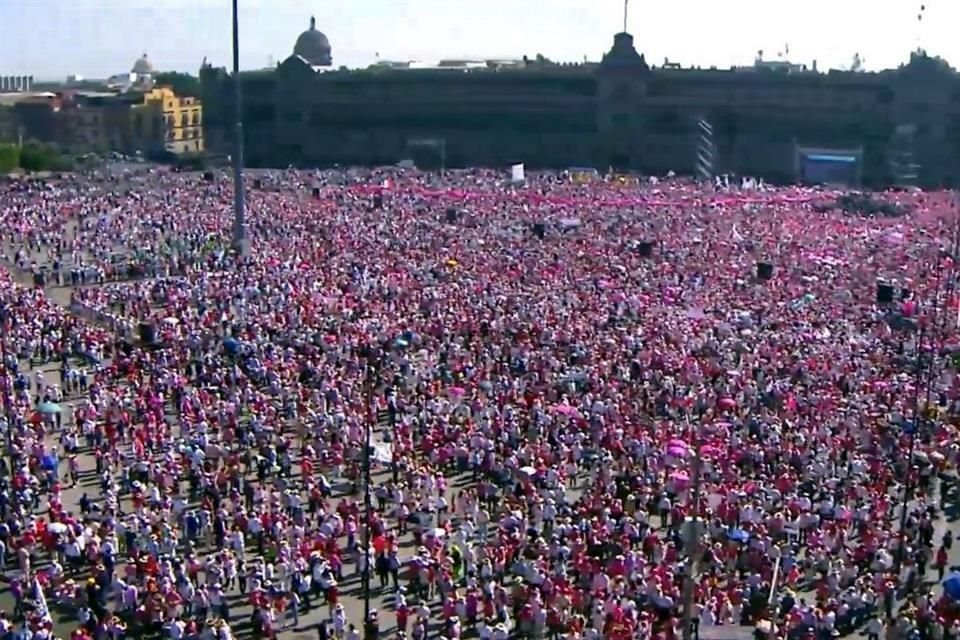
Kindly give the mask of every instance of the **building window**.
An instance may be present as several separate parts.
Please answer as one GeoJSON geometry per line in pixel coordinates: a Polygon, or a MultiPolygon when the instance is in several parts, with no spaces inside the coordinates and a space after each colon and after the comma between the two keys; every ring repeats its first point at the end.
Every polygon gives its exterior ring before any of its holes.
{"type": "Polygon", "coordinates": [[[627,100],[630,96],[631,90],[630,85],[625,82],[619,82],[614,87],[611,96],[613,100],[622,101],[627,100]]]}
{"type": "Polygon", "coordinates": [[[662,114],[654,120],[654,128],[659,133],[670,133],[672,134],[684,132],[688,128],[687,124],[680,114],[674,111],[670,111],[662,114]]]}

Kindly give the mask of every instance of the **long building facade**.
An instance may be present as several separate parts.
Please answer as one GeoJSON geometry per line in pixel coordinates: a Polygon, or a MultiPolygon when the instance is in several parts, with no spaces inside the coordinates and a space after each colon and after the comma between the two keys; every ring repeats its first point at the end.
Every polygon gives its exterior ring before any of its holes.
{"type": "MultiPolygon", "coordinates": [[[[300,37],[294,54],[273,70],[241,73],[246,162],[251,166],[270,167],[392,164],[411,157],[420,165],[471,166],[505,166],[523,161],[530,168],[607,167],[651,174],[696,173],[703,145],[708,143],[711,172],[763,176],[769,181],[788,182],[837,174],[834,168],[814,165],[837,163],[842,178],[875,187],[904,182],[932,188],[960,184],[960,76],[942,60],[917,52],[901,68],[879,72],[818,72],[787,65],[728,70],[650,68],[628,33],[616,34],[611,48],[598,64],[558,65],[539,60],[508,68],[492,65],[479,69],[406,69],[330,70],[329,42],[312,26],[300,37]]],[[[211,151],[230,154],[234,122],[233,77],[224,69],[205,65],[200,72],[205,113],[204,136],[211,151]]]]}

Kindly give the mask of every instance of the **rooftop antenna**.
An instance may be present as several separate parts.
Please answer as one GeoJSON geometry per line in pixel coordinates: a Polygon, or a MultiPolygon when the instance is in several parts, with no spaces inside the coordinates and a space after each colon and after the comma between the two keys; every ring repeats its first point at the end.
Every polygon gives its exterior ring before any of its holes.
{"type": "Polygon", "coordinates": [[[915,48],[917,53],[925,53],[923,46],[923,29],[924,25],[923,20],[927,8],[926,4],[921,4],[917,16],[917,25],[916,46],[915,48]]]}
{"type": "Polygon", "coordinates": [[[628,4],[629,0],[624,0],[623,19],[623,32],[625,33],[627,32],[628,10],[628,4]]]}
{"type": "Polygon", "coordinates": [[[857,53],[855,53],[852,61],[850,70],[854,72],[858,72],[863,71],[864,62],[865,61],[858,51],[857,53]]]}

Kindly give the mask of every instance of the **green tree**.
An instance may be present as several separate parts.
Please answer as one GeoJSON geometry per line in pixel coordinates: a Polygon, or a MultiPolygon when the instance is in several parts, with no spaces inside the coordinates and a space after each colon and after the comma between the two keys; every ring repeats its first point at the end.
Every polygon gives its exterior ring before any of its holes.
{"type": "Polygon", "coordinates": [[[201,86],[199,78],[188,73],[183,73],[182,72],[161,72],[154,75],[153,78],[155,84],[171,87],[178,96],[197,97],[201,97],[201,86]]]}
{"type": "Polygon", "coordinates": [[[20,150],[15,144],[0,144],[0,174],[4,174],[9,173],[20,166],[20,150]]]}
{"type": "Polygon", "coordinates": [[[59,148],[55,145],[33,142],[29,142],[20,149],[20,167],[26,171],[34,172],[51,171],[63,171],[72,169],[71,161],[62,155],[59,148]]]}

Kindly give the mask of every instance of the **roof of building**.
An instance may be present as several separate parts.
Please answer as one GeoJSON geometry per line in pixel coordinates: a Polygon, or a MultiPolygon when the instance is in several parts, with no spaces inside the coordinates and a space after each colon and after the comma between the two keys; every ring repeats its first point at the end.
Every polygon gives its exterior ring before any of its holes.
{"type": "Polygon", "coordinates": [[[141,57],[136,60],[132,68],[132,73],[140,75],[151,75],[154,71],[153,65],[149,62],[146,52],[141,57]]]}
{"type": "Polygon", "coordinates": [[[332,64],[331,47],[326,35],[316,29],[316,20],[311,16],[309,29],[300,34],[294,46],[293,54],[302,57],[312,66],[329,66],[332,64]]]}
{"type": "Polygon", "coordinates": [[[6,93],[0,94],[0,106],[11,106],[17,103],[29,100],[45,99],[44,100],[55,98],[56,94],[48,92],[20,92],[16,93],[6,93]]]}

